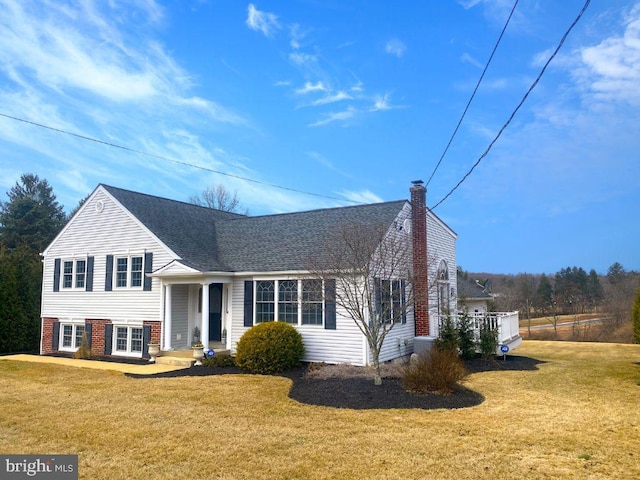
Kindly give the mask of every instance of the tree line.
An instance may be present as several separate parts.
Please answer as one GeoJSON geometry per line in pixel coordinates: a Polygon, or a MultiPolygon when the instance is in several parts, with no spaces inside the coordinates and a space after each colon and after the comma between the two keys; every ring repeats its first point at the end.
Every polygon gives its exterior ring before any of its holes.
{"type": "Polygon", "coordinates": [[[514,275],[503,274],[469,273],[459,269],[459,275],[463,278],[471,278],[486,286],[493,297],[492,309],[498,311],[511,311],[516,310],[520,311],[521,326],[525,326],[538,317],[551,317],[555,328],[559,315],[598,314],[603,320],[602,324],[605,336],[610,335],[622,328],[628,337],[627,341],[632,341],[629,327],[634,299],[640,292],[640,272],[625,269],[618,261],[610,266],[605,274],[598,274],[593,268],[587,272],[584,268],[576,266],[562,268],[552,275],[521,273],[514,275]]]}

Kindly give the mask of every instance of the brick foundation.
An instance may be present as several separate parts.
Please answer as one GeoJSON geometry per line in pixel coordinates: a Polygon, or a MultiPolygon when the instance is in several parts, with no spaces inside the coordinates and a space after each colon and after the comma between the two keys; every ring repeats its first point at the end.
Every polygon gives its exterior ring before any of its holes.
{"type": "Polygon", "coordinates": [[[49,354],[54,353],[53,346],[53,324],[59,320],[55,318],[44,317],[42,319],[42,323],[41,354],[49,354]]]}
{"type": "Polygon", "coordinates": [[[86,319],[85,324],[92,324],[91,337],[91,351],[93,355],[101,356],[105,354],[104,349],[105,345],[104,341],[105,331],[105,325],[111,323],[111,320],[107,319],[86,319]]]}
{"type": "MultiPolygon", "coordinates": [[[[104,356],[105,340],[105,325],[112,323],[110,319],[86,319],[84,324],[91,324],[91,350],[93,355],[100,356],[104,356]]],[[[53,349],[53,327],[54,323],[60,320],[57,318],[52,318],[46,317],[42,319],[42,337],[41,354],[50,354],[58,352],[53,349]]],[[[161,322],[157,321],[144,321],[143,325],[151,327],[151,341],[160,343],[161,339],[161,322]]]]}
{"type": "Polygon", "coordinates": [[[144,320],[143,325],[147,325],[151,326],[151,341],[154,342],[161,343],[161,322],[157,321],[145,321],[144,320]]]}

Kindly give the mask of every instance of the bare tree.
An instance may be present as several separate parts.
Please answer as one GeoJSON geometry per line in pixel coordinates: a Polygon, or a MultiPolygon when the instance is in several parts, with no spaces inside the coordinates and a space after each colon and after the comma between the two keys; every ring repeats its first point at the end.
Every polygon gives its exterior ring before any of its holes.
{"type": "Polygon", "coordinates": [[[347,313],[355,323],[366,339],[371,353],[372,362],[375,369],[374,384],[382,385],[379,357],[384,340],[395,325],[406,320],[407,311],[413,304],[413,294],[411,274],[411,237],[408,233],[389,230],[387,226],[374,226],[362,224],[352,224],[341,228],[337,226],[335,236],[327,244],[325,253],[318,258],[311,260],[311,271],[313,275],[326,281],[335,279],[335,301],[336,307],[347,313]]]}
{"type": "Polygon", "coordinates": [[[216,185],[208,186],[200,195],[192,195],[189,199],[190,203],[197,205],[228,212],[248,215],[248,209],[242,206],[235,189],[232,194],[223,184],[214,184],[216,185]]]}

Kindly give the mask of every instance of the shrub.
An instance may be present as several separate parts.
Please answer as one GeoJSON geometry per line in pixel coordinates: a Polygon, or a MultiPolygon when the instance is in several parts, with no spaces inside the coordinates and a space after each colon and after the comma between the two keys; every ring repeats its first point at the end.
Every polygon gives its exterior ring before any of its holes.
{"type": "Polygon", "coordinates": [[[304,348],[301,335],[293,326],[283,322],[272,322],[260,323],[252,327],[244,333],[237,345],[236,356],[236,365],[253,373],[267,374],[281,372],[299,364],[304,354],[304,348]]]}
{"type": "Polygon", "coordinates": [[[83,332],[80,345],[78,349],[74,354],[74,358],[79,359],[90,359],[92,356],[91,350],[88,345],[88,342],[86,332],[83,332]]]}
{"type": "Polygon", "coordinates": [[[203,366],[208,367],[232,367],[236,365],[234,360],[232,356],[228,354],[222,353],[203,359],[202,362],[203,366]]]}
{"type": "Polygon", "coordinates": [[[633,333],[634,339],[636,343],[640,343],[640,288],[637,292],[636,298],[632,309],[633,329],[633,333]]]}
{"type": "Polygon", "coordinates": [[[442,350],[434,347],[430,352],[424,352],[418,356],[416,360],[410,361],[403,370],[402,379],[404,387],[407,391],[421,393],[432,393],[444,395],[450,395],[458,383],[463,380],[467,372],[456,351],[451,349],[442,350]]]}
{"type": "Polygon", "coordinates": [[[434,343],[434,347],[439,350],[444,351],[453,350],[451,351],[457,352],[459,347],[459,335],[454,320],[448,314],[444,319],[441,325],[438,337],[434,343]]]}
{"type": "Polygon", "coordinates": [[[471,319],[466,312],[460,317],[457,332],[458,330],[458,340],[460,355],[463,359],[470,359],[475,357],[476,353],[476,343],[473,329],[472,318],[471,319]]]}
{"type": "Polygon", "coordinates": [[[490,357],[496,353],[496,350],[499,345],[498,336],[498,329],[493,327],[486,321],[482,326],[481,324],[480,332],[479,349],[482,356],[486,358],[490,357]]]}

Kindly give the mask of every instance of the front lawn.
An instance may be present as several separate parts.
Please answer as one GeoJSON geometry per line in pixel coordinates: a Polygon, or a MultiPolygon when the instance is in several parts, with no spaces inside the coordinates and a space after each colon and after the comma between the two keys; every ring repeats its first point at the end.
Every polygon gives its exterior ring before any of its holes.
{"type": "Polygon", "coordinates": [[[436,409],[351,410],[301,404],[287,397],[292,382],[288,378],[241,375],[136,379],[118,373],[0,360],[0,453],[79,453],[80,478],[100,479],[209,478],[218,479],[421,478],[491,479],[544,478],[640,478],[640,366],[640,345],[627,345],[544,342],[524,342],[516,354],[543,361],[532,371],[491,371],[471,374],[464,386],[484,396],[484,402],[474,407],[454,410],[436,409]]]}

